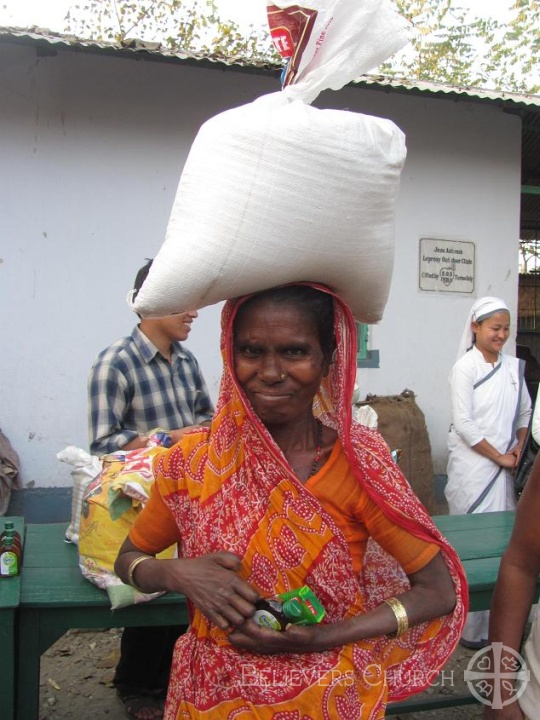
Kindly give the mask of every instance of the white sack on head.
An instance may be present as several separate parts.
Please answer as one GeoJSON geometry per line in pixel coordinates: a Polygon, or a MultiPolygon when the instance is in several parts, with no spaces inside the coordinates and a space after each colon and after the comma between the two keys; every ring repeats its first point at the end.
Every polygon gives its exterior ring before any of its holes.
{"type": "Polygon", "coordinates": [[[289,102],[281,92],[216,116],[202,126],[189,154],[169,221],[166,239],[134,304],[137,313],[159,315],[208,305],[228,298],[290,282],[307,280],[321,282],[336,290],[364,322],[374,322],[381,318],[389,287],[393,257],[394,202],[405,152],[404,135],[389,121],[349,112],[316,109],[301,102],[289,102]]]}
{"type": "MultiPolygon", "coordinates": [[[[204,123],[196,137],[183,170],[163,244],[131,309],[143,316],[158,316],[205,306],[237,296],[296,281],[315,281],[328,285],[348,303],[357,319],[370,323],[380,320],[387,299],[392,270],[395,202],[406,151],[404,135],[391,121],[346,111],[314,109],[308,105],[324,87],[340,86],[370,68],[369,56],[382,60],[376,38],[381,37],[386,48],[403,46],[403,21],[385,0],[334,0],[316,15],[309,62],[302,56],[294,82],[281,92],[264,96],[251,103],[222,113],[204,123]],[[341,33],[329,31],[338,22],[341,33]],[[331,38],[337,54],[332,59],[331,38]]],[[[309,6],[321,5],[323,0],[310,0],[309,6]]]]}

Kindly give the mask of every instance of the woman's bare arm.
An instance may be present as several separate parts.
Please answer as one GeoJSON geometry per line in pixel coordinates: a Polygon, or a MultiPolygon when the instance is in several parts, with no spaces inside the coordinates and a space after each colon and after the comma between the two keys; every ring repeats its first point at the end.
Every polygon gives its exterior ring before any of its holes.
{"type": "MultiPolygon", "coordinates": [[[[536,459],[528,482],[518,504],[514,529],[507,549],[503,556],[491,605],[489,639],[490,643],[499,642],[516,652],[520,651],[527,620],[534,598],[537,579],[540,572],[540,534],[538,530],[538,519],[540,515],[540,454],[536,459]]],[[[486,709],[483,717],[495,720],[522,718],[523,714],[519,709],[518,703],[514,702],[499,710],[486,709]]],[[[508,685],[501,684],[502,701],[507,701],[512,698],[508,685]]],[[[501,661],[508,655],[503,653],[501,661]]]]}
{"type": "MultiPolygon", "coordinates": [[[[262,653],[322,651],[367,638],[393,634],[397,628],[396,616],[388,604],[383,603],[374,610],[337,623],[306,627],[290,625],[284,633],[260,628],[252,621],[247,622],[229,635],[229,639],[236,646],[262,653]]],[[[447,614],[453,610],[456,602],[456,596],[452,580],[441,555],[437,554],[423,569],[410,576],[411,589],[398,596],[406,610],[410,626],[447,614]]]]}
{"type": "Polygon", "coordinates": [[[205,615],[219,627],[225,630],[242,623],[254,613],[254,604],[258,597],[257,591],[240,577],[240,559],[234,554],[227,552],[220,552],[198,558],[182,559],[157,559],[137,547],[128,537],[124,542],[115,563],[115,572],[127,584],[135,583],[136,587],[145,592],[166,591],[174,591],[185,595],[196,604],[205,615]],[[134,561],[142,557],[146,559],[137,563],[130,576],[130,567],[134,561]]]}

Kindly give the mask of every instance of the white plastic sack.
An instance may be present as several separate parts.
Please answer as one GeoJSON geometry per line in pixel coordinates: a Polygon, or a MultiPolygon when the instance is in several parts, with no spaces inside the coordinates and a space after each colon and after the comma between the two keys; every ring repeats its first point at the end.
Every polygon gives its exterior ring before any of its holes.
{"type": "Polygon", "coordinates": [[[71,521],[65,533],[66,540],[78,545],[79,539],[81,510],[83,498],[90,483],[101,471],[102,467],[102,462],[98,457],[92,456],[82,449],[72,445],[57,453],[57,459],[75,467],[71,472],[73,480],[71,515],[71,521]]]}
{"type": "Polygon", "coordinates": [[[358,423],[370,428],[377,429],[378,423],[378,416],[375,410],[371,406],[367,405],[358,406],[357,403],[361,400],[360,395],[360,387],[355,383],[352,402],[353,405],[352,410],[353,420],[358,423]]]}
{"type": "Polygon", "coordinates": [[[308,105],[324,87],[337,88],[371,68],[405,43],[404,23],[387,0],[312,0],[308,4],[318,11],[304,52],[290,60],[298,66],[292,83],[281,92],[264,96],[249,104],[223,113],[205,122],[194,141],[183,171],[167,229],[166,238],[131,309],[143,316],[159,316],[208,305],[236,296],[295,281],[316,281],[330,286],[348,303],[357,319],[368,324],[380,320],[387,299],[392,270],[395,202],[406,151],[404,135],[391,121],[346,111],[314,109],[308,105]]]}
{"type": "Polygon", "coordinates": [[[392,0],[308,0],[299,7],[289,0],[277,0],[267,4],[270,31],[277,49],[285,57],[290,56],[283,44],[292,42],[296,51],[289,64],[294,65],[294,79],[286,81],[288,94],[310,104],[325,89],[339,90],[348,83],[378,66],[406,44],[411,27],[398,13],[392,0]],[[298,14],[309,14],[315,10],[311,19],[313,26],[309,34],[304,32],[305,26],[298,28],[298,14]],[[292,8],[294,23],[293,27],[287,19],[287,10],[292,8]]]}

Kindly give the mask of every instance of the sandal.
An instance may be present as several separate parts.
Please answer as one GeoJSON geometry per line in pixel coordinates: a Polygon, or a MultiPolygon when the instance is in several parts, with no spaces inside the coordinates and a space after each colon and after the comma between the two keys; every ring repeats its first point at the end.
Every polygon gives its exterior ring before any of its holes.
{"type": "Polygon", "coordinates": [[[151,695],[129,693],[117,691],[117,697],[122,705],[127,717],[131,720],[159,720],[163,717],[164,705],[163,700],[158,697],[151,695]]]}
{"type": "Polygon", "coordinates": [[[459,643],[464,648],[472,650],[479,650],[487,647],[489,643],[487,639],[482,639],[478,641],[473,641],[465,640],[464,638],[460,638],[459,643]]]}

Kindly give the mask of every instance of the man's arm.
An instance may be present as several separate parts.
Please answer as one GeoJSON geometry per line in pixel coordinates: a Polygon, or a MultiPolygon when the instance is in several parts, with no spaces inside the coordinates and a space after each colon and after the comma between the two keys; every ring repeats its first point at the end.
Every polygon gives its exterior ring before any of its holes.
{"type": "Polygon", "coordinates": [[[104,358],[98,358],[91,370],[88,383],[89,430],[90,452],[96,455],[101,455],[123,449],[133,449],[146,446],[147,440],[136,431],[125,429],[123,425],[128,406],[126,395],[127,383],[125,378],[120,371],[104,358]]]}
{"type": "Polygon", "coordinates": [[[197,381],[197,396],[195,404],[195,422],[199,425],[208,425],[212,418],[214,413],[214,407],[210,397],[207,385],[197,360],[193,357],[194,362],[196,366],[196,372],[195,376],[197,381]]]}

